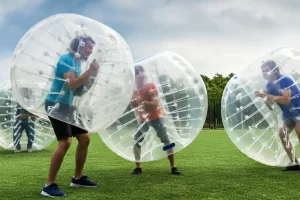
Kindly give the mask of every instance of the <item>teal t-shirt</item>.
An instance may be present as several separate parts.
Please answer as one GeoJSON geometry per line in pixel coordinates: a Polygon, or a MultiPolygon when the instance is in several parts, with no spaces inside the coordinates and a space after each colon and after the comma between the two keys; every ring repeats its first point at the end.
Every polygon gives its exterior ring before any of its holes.
{"type": "Polygon", "coordinates": [[[56,66],[55,73],[55,77],[52,84],[50,91],[46,99],[47,100],[51,102],[59,102],[64,103],[70,105],[72,104],[74,96],[73,95],[73,91],[71,90],[67,87],[67,83],[65,82],[63,74],[67,72],[74,72],[76,77],[81,75],[81,61],[79,60],[74,59],[72,55],[69,53],[65,53],[67,54],[62,55],[59,60],[56,66]]]}

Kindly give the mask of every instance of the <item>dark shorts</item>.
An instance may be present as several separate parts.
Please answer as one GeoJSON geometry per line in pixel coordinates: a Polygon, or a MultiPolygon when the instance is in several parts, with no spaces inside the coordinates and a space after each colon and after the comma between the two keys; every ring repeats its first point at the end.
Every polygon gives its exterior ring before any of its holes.
{"type": "Polygon", "coordinates": [[[170,141],[167,134],[166,128],[164,125],[163,120],[162,118],[158,118],[158,119],[147,122],[146,123],[141,126],[143,127],[137,127],[141,129],[134,135],[134,140],[136,141],[136,145],[140,146],[139,145],[138,143],[143,141],[144,139],[145,134],[149,131],[150,126],[152,126],[156,132],[157,133],[157,137],[159,137],[162,143],[167,144],[171,143],[170,142],[170,141]]]}
{"type": "MultiPolygon", "coordinates": [[[[74,137],[79,134],[85,134],[89,131],[80,128],[76,126],[72,125],[56,119],[52,117],[48,116],[48,117],[50,120],[55,133],[56,137],[58,141],[64,138],[72,137],[72,136],[74,137]]],[[[55,103],[50,102],[46,101],[45,104],[46,111],[48,111],[48,107],[50,106],[53,106],[55,103]]]]}
{"type": "Polygon", "coordinates": [[[286,126],[293,129],[294,127],[295,129],[296,124],[299,123],[300,123],[300,115],[297,113],[295,113],[295,114],[288,117],[284,116],[282,116],[283,121],[285,126],[286,126]]]}

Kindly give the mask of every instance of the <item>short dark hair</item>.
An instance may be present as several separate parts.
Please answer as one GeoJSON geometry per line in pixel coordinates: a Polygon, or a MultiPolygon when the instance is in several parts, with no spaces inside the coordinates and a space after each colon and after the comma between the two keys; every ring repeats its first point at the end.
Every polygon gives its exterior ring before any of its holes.
{"type": "Polygon", "coordinates": [[[268,66],[270,69],[279,74],[280,72],[279,68],[276,63],[276,62],[272,60],[268,60],[264,62],[263,61],[261,68],[268,66]]]}
{"type": "Polygon", "coordinates": [[[77,36],[74,38],[72,40],[70,44],[69,49],[72,49],[70,50],[74,52],[70,52],[73,54],[75,51],[76,53],[79,45],[79,41],[82,40],[84,42],[90,41],[91,43],[95,44],[95,42],[92,38],[92,37],[86,35],[82,36],[77,36]]]}
{"type": "Polygon", "coordinates": [[[139,74],[139,72],[144,72],[144,70],[143,66],[139,65],[136,65],[135,68],[135,75],[139,74]]]}
{"type": "Polygon", "coordinates": [[[268,61],[263,62],[261,67],[265,67],[268,66],[272,71],[276,66],[277,68],[277,65],[275,61],[271,60],[266,60],[268,61]]]}

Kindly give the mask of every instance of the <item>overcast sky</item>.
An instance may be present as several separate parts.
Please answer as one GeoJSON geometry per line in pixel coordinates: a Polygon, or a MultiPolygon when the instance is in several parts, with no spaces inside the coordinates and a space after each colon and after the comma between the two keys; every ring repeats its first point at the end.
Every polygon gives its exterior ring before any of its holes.
{"type": "Polygon", "coordinates": [[[217,73],[227,75],[231,72],[236,72],[259,58],[280,47],[292,47],[300,49],[300,1],[296,0],[71,0],[0,0],[0,30],[1,34],[0,45],[0,79],[9,79],[9,73],[11,56],[16,45],[19,40],[27,30],[38,22],[49,16],[60,13],[74,13],[90,17],[103,23],[120,33],[127,42],[132,52],[135,61],[145,57],[164,51],[173,51],[185,57],[194,67],[199,75],[204,74],[210,77],[217,73]]]}

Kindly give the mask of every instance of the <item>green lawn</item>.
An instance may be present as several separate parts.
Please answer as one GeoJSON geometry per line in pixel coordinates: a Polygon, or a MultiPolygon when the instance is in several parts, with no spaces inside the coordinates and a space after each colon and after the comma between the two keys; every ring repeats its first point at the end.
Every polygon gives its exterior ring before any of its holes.
{"type": "MultiPolygon", "coordinates": [[[[143,164],[143,174],[136,176],[129,175],[134,168],[134,164],[117,156],[106,147],[97,135],[93,134],[88,158],[84,173],[100,184],[97,188],[70,188],[69,184],[74,171],[74,155],[76,143],[75,139],[64,161],[57,181],[63,191],[67,193],[66,199],[132,199],[136,200],[143,199],[198,199],[295,199],[299,198],[300,172],[281,172],[279,168],[265,166],[250,159],[241,153],[231,142],[224,130],[217,130],[211,131],[207,130],[201,132],[197,139],[187,148],[176,154],[177,167],[183,172],[181,176],[171,175],[167,159],[143,164]]],[[[39,195],[47,178],[50,156],[57,143],[55,142],[48,148],[39,152],[14,154],[10,151],[0,149],[0,199],[48,199],[39,195]]]]}

